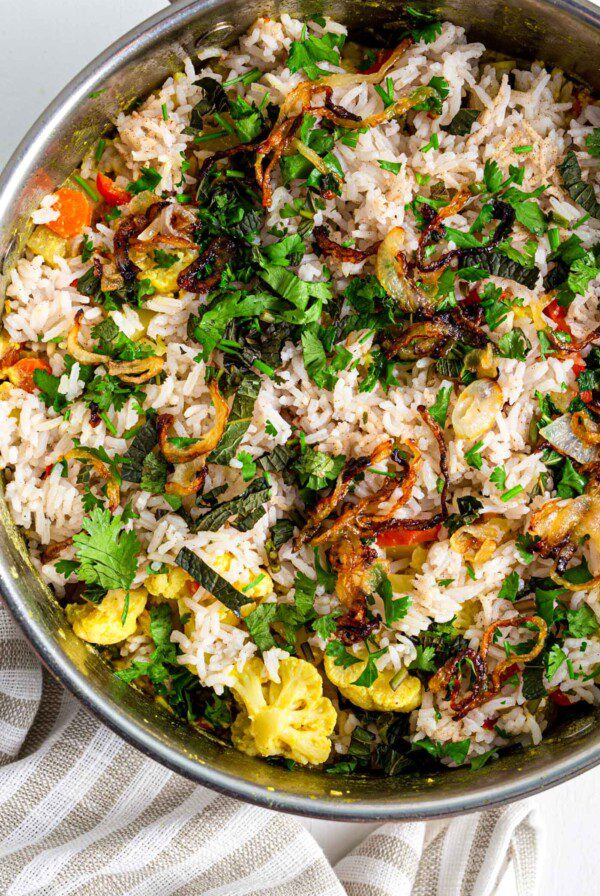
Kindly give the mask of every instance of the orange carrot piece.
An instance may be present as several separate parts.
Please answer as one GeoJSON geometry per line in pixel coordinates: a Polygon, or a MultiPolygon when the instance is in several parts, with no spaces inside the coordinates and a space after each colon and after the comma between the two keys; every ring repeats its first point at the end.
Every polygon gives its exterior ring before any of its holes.
{"type": "Polygon", "coordinates": [[[57,199],[52,208],[59,212],[59,217],[55,220],[48,223],[48,227],[63,238],[71,238],[81,234],[84,228],[90,225],[92,210],[90,204],[82,192],[68,188],[60,188],[56,193],[57,199]]]}
{"type": "Polygon", "coordinates": [[[34,379],[34,374],[36,370],[44,370],[51,374],[51,367],[47,362],[38,358],[23,358],[5,371],[5,375],[13,385],[26,391],[32,393],[36,387],[34,379]]]}

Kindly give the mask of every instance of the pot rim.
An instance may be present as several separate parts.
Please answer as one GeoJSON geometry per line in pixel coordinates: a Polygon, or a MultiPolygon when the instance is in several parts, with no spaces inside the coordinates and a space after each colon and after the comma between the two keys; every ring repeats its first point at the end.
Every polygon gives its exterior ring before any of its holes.
{"type": "MultiPolygon", "coordinates": [[[[18,624],[41,660],[54,676],[101,721],[126,741],[146,755],[186,778],[232,797],[272,809],[321,819],[365,822],[441,818],[501,805],[560,784],[600,763],[600,742],[576,745],[568,756],[549,762],[549,770],[521,770],[507,782],[483,786],[455,795],[426,795],[396,803],[353,800],[349,801],[283,792],[271,792],[262,786],[192,759],[148,733],[116,706],[105,699],[59,647],[48,641],[41,626],[28,611],[16,580],[0,568],[2,595],[18,624]]],[[[63,121],[80,103],[120,68],[123,58],[147,50],[164,35],[180,29],[203,13],[220,8],[221,0],[178,0],[174,4],[154,14],[111,44],[66,85],[31,127],[10,158],[0,176],[0,225],[9,219],[11,208],[32,165],[60,128],[63,121]]],[[[549,5],[600,30],[600,7],[589,0],[544,0],[549,5]]]]}

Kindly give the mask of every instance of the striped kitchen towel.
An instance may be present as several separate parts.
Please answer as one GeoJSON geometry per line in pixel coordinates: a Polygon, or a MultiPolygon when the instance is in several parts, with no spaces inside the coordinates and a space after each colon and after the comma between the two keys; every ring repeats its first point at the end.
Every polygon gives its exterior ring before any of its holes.
{"type": "Polygon", "coordinates": [[[333,869],[314,839],[296,818],[236,801],[190,783],[142,755],[97,721],[44,671],[0,601],[0,893],[4,896],[229,896],[451,896],[492,896],[509,854],[514,862],[519,896],[534,896],[539,860],[539,836],[530,805],[525,803],[432,825],[414,823],[382,825],[333,869]]]}

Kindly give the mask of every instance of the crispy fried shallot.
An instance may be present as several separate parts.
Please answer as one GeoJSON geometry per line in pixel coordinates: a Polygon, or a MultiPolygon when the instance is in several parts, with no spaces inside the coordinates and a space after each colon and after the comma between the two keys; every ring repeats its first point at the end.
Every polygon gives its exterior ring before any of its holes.
{"type": "Polygon", "coordinates": [[[574,434],[586,445],[596,445],[600,444],[600,426],[594,423],[589,416],[582,411],[576,411],[571,418],[571,428],[574,434]]]}
{"type": "Polygon", "coordinates": [[[125,382],[133,384],[142,384],[154,377],[161,371],[164,365],[163,357],[154,356],[128,361],[111,360],[110,356],[90,351],[84,348],[79,342],[79,336],[83,319],[83,310],[79,309],[75,316],[74,322],[68,334],[67,343],[67,351],[77,361],[85,365],[105,365],[109,374],[118,378],[125,382]]]}
{"type": "Polygon", "coordinates": [[[509,530],[509,524],[507,520],[496,517],[490,517],[461,527],[452,535],[449,542],[451,549],[462,555],[467,562],[477,565],[484,563],[492,557],[509,530]]]}
{"type": "Polygon", "coordinates": [[[262,205],[266,208],[270,208],[272,197],[271,179],[274,169],[282,155],[293,139],[296,131],[300,125],[302,116],[292,118],[286,119],[277,124],[266,139],[257,148],[255,160],[255,174],[258,186],[262,189],[262,205]],[[272,155],[267,164],[263,169],[264,160],[268,155],[272,155]]]}
{"type": "Polygon", "coordinates": [[[417,409],[420,415],[433,434],[438,446],[440,458],[440,470],[443,481],[443,487],[440,495],[441,513],[444,520],[447,518],[447,499],[450,479],[448,463],[448,452],[442,429],[436,421],[434,420],[429,411],[424,405],[420,405],[417,409]]]}
{"type": "Polygon", "coordinates": [[[336,593],[347,612],[337,620],[337,633],[344,644],[349,645],[365,640],[380,624],[377,618],[368,619],[367,610],[367,597],[373,593],[371,580],[375,568],[386,562],[380,559],[374,549],[361,543],[358,539],[342,538],[331,547],[328,555],[331,566],[337,573],[336,593]]]}
{"type": "Polygon", "coordinates": [[[334,257],[337,261],[358,264],[377,253],[380,243],[376,242],[371,246],[364,250],[360,250],[343,246],[331,239],[328,235],[328,231],[325,226],[321,225],[313,228],[313,236],[318,248],[323,255],[334,257]]]}
{"type": "Polygon", "coordinates": [[[484,348],[488,342],[487,334],[463,314],[459,306],[437,314],[429,320],[411,323],[404,327],[389,328],[382,340],[382,348],[387,358],[403,361],[417,360],[424,357],[439,359],[445,357],[458,341],[479,348],[484,348]]]}
{"type": "Polygon", "coordinates": [[[53,562],[62,552],[73,544],[73,536],[69,536],[64,540],[47,545],[41,555],[42,564],[53,562]]]}
{"type": "MultiPolygon", "coordinates": [[[[420,237],[415,259],[415,265],[420,272],[433,272],[445,267],[454,259],[460,259],[466,252],[473,251],[470,249],[458,248],[447,252],[431,262],[425,263],[425,252],[433,236],[442,230],[444,220],[462,210],[473,196],[467,188],[459,190],[448,205],[443,208],[429,220],[420,237]]],[[[511,206],[500,200],[495,200],[492,204],[492,212],[494,219],[499,221],[490,240],[478,251],[489,252],[496,248],[509,234],[515,221],[515,212],[511,206]]]]}
{"type": "Polygon", "coordinates": [[[90,451],[84,447],[78,447],[70,450],[63,455],[57,462],[63,460],[67,461],[72,460],[76,460],[83,464],[90,466],[99,477],[106,482],[106,492],[109,509],[114,512],[118,507],[120,500],[120,488],[119,481],[108,465],[90,451]]]}
{"type": "Polygon", "coordinates": [[[167,414],[159,415],[156,423],[158,435],[158,443],[161,452],[167,461],[175,464],[186,463],[207,454],[214,449],[222,437],[229,415],[229,409],[227,403],[221,394],[217,381],[212,379],[209,385],[209,389],[215,409],[215,421],[212,427],[205,435],[198,439],[190,446],[183,448],[177,448],[169,442],[169,431],[174,421],[173,415],[167,414]]]}
{"type": "Polygon", "coordinates": [[[498,693],[506,680],[512,673],[512,669],[519,664],[527,662],[537,657],[543,648],[548,630],[546,622],[538,615],[520,615],[494,621],[485,631],[478,652],[470,648],[461,651],[445,663],[431,678],[428,685],[430,691],[435,694],[444,692],[450,687],[450,706],[454,713],[453,719],[457,721],[463,718],[473,709],[485,703],[498,693]],[[522,655],[506,657],[497,664],[490,674],[487,662],[487,657],[494,634],[498,628],[511,627],[518,627],[527,623],[539,629],[536,642],[530,651],[522,655]],[[463,684],[461,671],[466,660],[466,668],[473,673],[474,677],[466,694],[461,695],[463,684]]]}
{"type": "Polygon", "coordinates": [[[163,208],[169,204],[165,201],[161,201],[152,204],[145,212],[129,216],[119,226],[114,237],[114,255],[117,268],[126,283],[135,280],[140,268],[130,259],[129,252],[132,241],[140,235],[150,224],[163,208]]]}
{"type": "Polygon", "coordinates": [[[569,563],[582,541],[588,538],[596,548],[600,548],[600,499],[595,478],[593,476],[590,491],[570,499],[551,499],[531,515],[528,531],[537,540],[533,548],[542,557],[555,560],[555,565],[551,577],[559,584],[569,590],[589,590],[600,583],[600,574],[585,583],[577,584],[575,588],[562,577],[569,563]]]}
{"type": "Polygon", "coordinates": [[[412,314],[419,311],[424,315],[430,317],[434,311],[434,306],[430,298],[423,293],[408,274],[406,257],[402,251],[404,244],[404,230],[400,227],[393,227],[378,247],[375,263],[375,274],[381,286],[396,302],[399,308],[406,314],[412,314]]]}
{"type": "Polygon", "coordinates": [[[223,272],[227,264],[235,253],[236,245],[230,237],[224,235],[220,235],[211,240],[207,248],[189,265],[177,276],[177,283],[180,288],[190,293],[206,293],[219,284],[223,272]],[[211,273],[200,279],[200,275],[205,274],[209,264],[212,268],[211,273]]]}

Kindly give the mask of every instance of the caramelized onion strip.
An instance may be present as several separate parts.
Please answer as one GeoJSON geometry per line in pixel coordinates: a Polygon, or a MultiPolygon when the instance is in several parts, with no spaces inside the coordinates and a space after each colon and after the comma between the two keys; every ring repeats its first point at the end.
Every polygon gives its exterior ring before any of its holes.
{"type": "Polygon", "coordinates": [[[209,389],[215,409],[215,421],[211,429],[203,436],[195,441],[193,445],[185,448],[177,448],[168,441],[168,434],[175,418],[169,414],[160,415],[157,419],[158,442],[160,450],[167,461],[175,464],[188,462],[208,453],[216,447],[222,436],[229,416],[229,409],[227,403],[221,394],[216,380],[212,380],[209,384],[209,389]]]}

